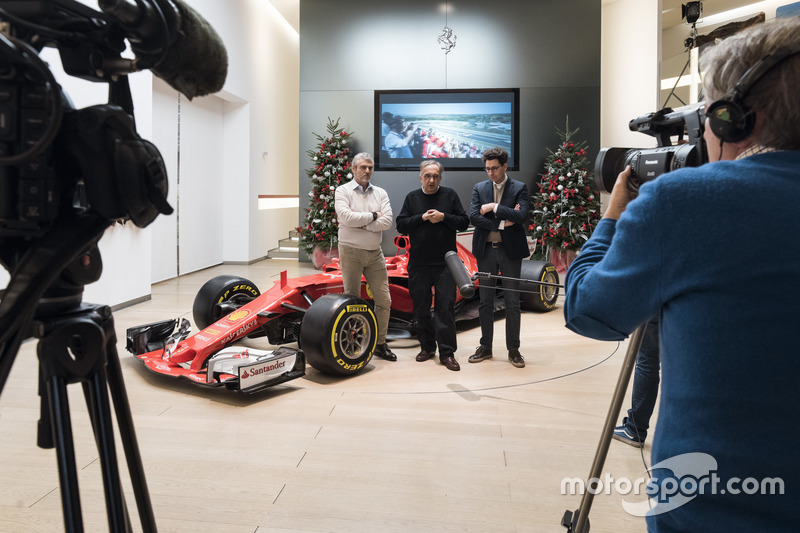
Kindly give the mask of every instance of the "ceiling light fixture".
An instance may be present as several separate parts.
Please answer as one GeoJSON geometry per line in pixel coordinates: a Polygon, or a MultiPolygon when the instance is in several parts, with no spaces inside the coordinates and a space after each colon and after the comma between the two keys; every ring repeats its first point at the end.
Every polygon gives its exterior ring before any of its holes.
{"type": "Polygon", "coordinates": [[[682,12],[682,18],[686,19],[687,23],[692,24],[696,23],[698,19],[702,18],[702,2],[698,1],[690,2],[686,4],[682,4],[681,8],[682,12]]]}

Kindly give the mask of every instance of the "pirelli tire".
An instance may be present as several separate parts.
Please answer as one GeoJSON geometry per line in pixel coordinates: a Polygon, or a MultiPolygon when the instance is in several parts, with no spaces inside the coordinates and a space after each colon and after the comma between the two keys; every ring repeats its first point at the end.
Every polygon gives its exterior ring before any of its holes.
{"type": "MultiPolygon", "coordinates": [[[[527,282],[520,282],[520,297],[521,307],[526,310],[540,312],[548,312],[555,308],[559,291],[558,287],[527,282]]],[[[532,260],[523,260],[520,278],[524,280],[532,280],[559,285],[559,276],[555,266],[548,262],[532,260]]]]}
{"type": "Polygon", "coordinates": [[[231,275],[221,275],[213,278],[204,284],[198,292],[193,303],[193,318],[197,329],[204,329],[231,312],[231,310],[245,304],[261,294],[257,286],[251,281],[245,278],[231,275]]]}
{"type": "Polygon", "coordinates": [[[377,343],[377,320],[372,310],[365,300],[344,294],[329,294],[318,298],[310,307],[303,318],[299,342],[305,355],[307,363],[322,373],[340,376],[349,376],[360,372],[370,362],[377,343]]]}

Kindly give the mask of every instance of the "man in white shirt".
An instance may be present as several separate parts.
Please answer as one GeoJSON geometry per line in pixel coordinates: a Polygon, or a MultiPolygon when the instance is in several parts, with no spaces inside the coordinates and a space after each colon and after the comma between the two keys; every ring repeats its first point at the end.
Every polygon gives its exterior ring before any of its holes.
{"type": "Polygon", "coordinates": [[[391,303],[385,259],[381,248],[382,232],[392,227],[393,215],[389,199],[385,190],[370,183],[374,167],[374,159],[371,154],[362,152],[354,156],[352,164],[354,177],[352,181],[338,187],[335,192],[335,209],[338,221],[339,261],[344,287],[344,293],[362,297],[361,278],[365,277],[375,303],[375,313],[378,325],[376,355],[388,361],[396,361],[397,357],[388,347],[386,340],[391,303]]]}

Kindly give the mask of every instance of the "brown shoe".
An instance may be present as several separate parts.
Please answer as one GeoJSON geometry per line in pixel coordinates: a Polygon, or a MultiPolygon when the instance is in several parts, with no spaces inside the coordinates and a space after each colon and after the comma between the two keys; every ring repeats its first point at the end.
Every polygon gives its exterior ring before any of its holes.
{"type": "Polygon", "coordinates": [[[455,360],[454,356],[446,356],[441,359],[441,363],[449,370],[454,371],[459,371],[460,367],[459,363],[455,360]]]}
{"type": "Polygon", "coordinates": [[[435,352],[433,351],[428,351],[423,349],[417,354],[416,359],[417,362],[423,362],[428,360],[435,356],[435,352]]]}
{"type": "Polygon", "coordinates": [[[382,358],[388,361],[397,361],[396,355],[389,349],[388,344],[384,343],[385,344],[378,344],[374,352],[374,356],[375,355],[382,358]]]}
{"type": "Polygon", "coordinates": [[[519,351],[515,349],[509,350],[508,354],[508,358],[512,365],[518,368],[522,368],[525,367],[525,362],[519,351]]]}

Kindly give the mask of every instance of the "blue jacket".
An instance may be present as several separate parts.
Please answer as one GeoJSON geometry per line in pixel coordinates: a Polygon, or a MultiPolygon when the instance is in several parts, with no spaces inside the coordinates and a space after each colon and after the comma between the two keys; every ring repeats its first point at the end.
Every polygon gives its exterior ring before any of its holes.
{"type": "MultiPolygon", "coordinates": [[[[714,473],[701,473],[695,463],[682,473],[661,468],[652,473],[665,487],[668,475],[691,483],[690,474],[700,482],[720,480],[715,493],[690,493],[687,502],[667,497],[647,519],[649,531],[788,531],[797,529],[796,509],[800,506],[800,461],[795,450],[800,441],[800,403],[796,393],[800,379],[800,337],[794,332],[800,313],[800,207],[800,151],[784,151],[678,170],[641,186],[639,198],[631,202],[619,220],[603,219],[567,273],[564,309],[567,328],[595,339],[622,339],[650,317],[660,313],[662,374],[660,404],[652,451],[653,467],[687,460],[685,454],[706,454],[715,465],[714,473]],[[778,478],[784,480],[783,495],[760,494],[778,478]],[[746,486],[740,480],[755,480],[746,486]]],[[[622,498],[629,501],[646,500],[645,494],[622,498]]]]}

